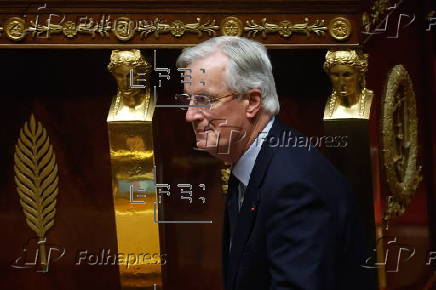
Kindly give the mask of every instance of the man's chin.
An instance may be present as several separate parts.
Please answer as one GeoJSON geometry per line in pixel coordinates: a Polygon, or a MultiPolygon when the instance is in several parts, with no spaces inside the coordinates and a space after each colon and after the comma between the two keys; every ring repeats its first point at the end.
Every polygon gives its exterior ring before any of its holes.
{"type": "Polygon", "coordinates": [[[203,140],[197,140],[196,143],[196,148],[194,149],[201,151],[209,151],[213,149],[213,147],[208,147],[206,146],[206,142],[203,140]]]}
{"type": "Polygon", "coordinates": [[[215,146],[208,145],[205,140],[197,140],[196,144],[196,148],[195,149],[200,151],[204,151],[208,152],[212,154],[212,153],[217,151],[217,147],[215,146]]]}
{"type": "Polygon", "coordinates": [[[203,140],[197,140],[196,143],[196,147],[200,149],[204,149],[206,144],[205,145],[205,141],[203,140]]]}
{"type": "Polygon", "coordinates": [[[218,158],[223,157],[226,155],[228,155],[230,153],[227,146],[218,147],[216,146],[206,146],[205,142],[197,141],[195,150],[207,152],[211,155],[218,158]]]}

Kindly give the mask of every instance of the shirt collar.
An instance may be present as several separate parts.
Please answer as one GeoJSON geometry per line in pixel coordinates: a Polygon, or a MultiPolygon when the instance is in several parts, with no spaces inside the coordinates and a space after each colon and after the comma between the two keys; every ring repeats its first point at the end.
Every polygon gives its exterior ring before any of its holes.
{"type": "Polygon", "coordinates": [[[259,141],[260,136],[267,136],[269,131],[271,128],[275,118],[274,115],[269,121],[265,127],[258,135],[254,141],[235,164],[232,167],[232,174],[242,183],[247,186],[249,182],[251,173],[255,163],[255,161],[261,149],[261,146],[265,138],[261,138],[259,141]]]}

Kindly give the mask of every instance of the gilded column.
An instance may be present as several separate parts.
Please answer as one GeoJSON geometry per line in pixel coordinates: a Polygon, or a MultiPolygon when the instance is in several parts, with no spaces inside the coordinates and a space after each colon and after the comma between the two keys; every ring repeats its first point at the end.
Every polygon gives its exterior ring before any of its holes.
{"type": "MultiPolygon", "coordinates": [[[[327,101],[324,111],[324,130],[326,137],[326,146],[328,156],[337,169],[347,178],[357,202],[357,210],[366,231],[366,244],[368,248],[367,257],[373,256],[372,249],[377,248],[376,224],[374,210],[371,155],[370,156],[371,145],[369,137],[369,123],[373,92],[366,88],[365,77],[368,67],[368,55],[354,50],[329,50],[325,58],[324,69],[330,78],[333,90],[327,101]],[[347,140],[343,146],[334,146],[332,141],[338,138],[347,140]]],[[[372,286],[370,290],[378,289],[377,279],[383,275],[383,271],[376,272],[372,269],[367,269],[370,273],[370,277],[372,286]]],[[[378,248],[377,258],[382,257],[382,248],[378,248]]]]}
{"type": "Polygon", "coordinates": [[[122,289],[153,289],[155,285],[160,288],[161,284],[161,264],[165,264],[160,253],[158,224],[154,221],[154,204],[156,197],[155,187],[153,137],[152,122],[154,107],[153,97],[151,96],[148,81],[150,66],[138,50],[113,50],[108,68],[117,81],[118,91],[112,102],[107,120],[110,145],[110,151],[112,171],[112,182],[118,246],[118,262],[122,289]],[[136,85],[132,82],[136,78],[136,85]]]}

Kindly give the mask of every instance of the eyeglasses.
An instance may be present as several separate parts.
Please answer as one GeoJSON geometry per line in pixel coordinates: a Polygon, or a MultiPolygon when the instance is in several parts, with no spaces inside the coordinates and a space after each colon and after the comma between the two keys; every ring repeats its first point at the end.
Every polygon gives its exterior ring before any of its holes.
{"type": "Polygon", "coordinates": [[[190,106],[191,107],[197,107],[201,110],[210,110],[212,109],[212,105],[218,101],[220,99],[225,98],[231,96],[238,96],[241,94],[237,94],[231,93],[226,95],[218,97],[212,97],[204,95],[200,95],[180,94],[175,94],[175,99],[179,106],[180,104],[180,110],[188,110],[190,106]]]}

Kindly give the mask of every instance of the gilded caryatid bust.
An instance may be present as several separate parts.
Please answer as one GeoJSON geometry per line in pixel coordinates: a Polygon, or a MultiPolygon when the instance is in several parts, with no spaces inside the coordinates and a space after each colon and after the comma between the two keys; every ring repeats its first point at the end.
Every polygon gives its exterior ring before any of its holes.
{"type": "Polygon", "coordinates": [[[326,55],[326,60],[324,64],[324,70],[329,76],[333,87],[333,91],[328,100],[324,112],[324,120],[331,119],[345,119],[350,118],[365,119],[369,119],[372,100],[373,96],[373,92],[365,88],[365,75],[368,65],[368,55],[356,52],[355,50],[340,50],[336,51],[328,51],[326,55]]]}
{"type": "Polygon", "coordinates": [[[150,65],[137,49],[131,50],[113,50],[111,56],[110,62],[107,68],[112,74],[117,82],[118,90],[117,94],[113,99],[107,121],[151,121],[154,110],[150,92],[149,80],[149,76],[151,69],[150,65]]]}

